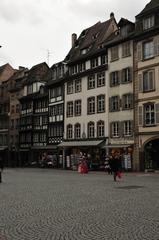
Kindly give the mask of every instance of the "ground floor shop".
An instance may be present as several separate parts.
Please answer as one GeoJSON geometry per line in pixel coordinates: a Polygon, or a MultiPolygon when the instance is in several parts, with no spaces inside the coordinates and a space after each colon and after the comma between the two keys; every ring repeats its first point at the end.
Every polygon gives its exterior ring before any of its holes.
{"type": "Polygon", "coordinates": [[[106,152],[104,148],[102,148],[104,144],[104,140],[97,140],[93,141],[77,141],[63,142],[57,146],[62,150],[63,164],[63,168],[77,170],[79,162],[80,162],[83,157],[84,157],[87,163],[89,169],[93,170],[97,170],[104,169],[104,165],[106,152]]]}
{"type": "Polygon", "coordinates": [[[152,171],[159,170],[159,134],[155,136],[151,135],[140,135],[139,138],[139,142],[140,146],[139,151],[139,158],[140,170],[148,171],[152,171]]]}

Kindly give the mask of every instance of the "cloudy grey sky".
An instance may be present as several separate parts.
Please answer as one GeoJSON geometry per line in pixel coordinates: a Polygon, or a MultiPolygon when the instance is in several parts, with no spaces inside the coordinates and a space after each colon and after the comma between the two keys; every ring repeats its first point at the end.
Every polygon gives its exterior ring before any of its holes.
{"type": "Polygon", "coordinates": [[[68,52],[71,46],[71,34],[75,32],[78,36],[82,30],[93,25],[100,20],[102,22],[109,19],[110,12],[114,12],[117,21],[119,21],[121,17],[134,21],[136,16],[150,0],[0,0],[0,27],[1,31],[0,44],[2,47],[0,50],[0,65],[4,64],[8,62],[15,68],[19,66],[24,66],[30,68],[34,65],[44,61],[48,62],[48,50],[50,54],[49,59],[49,66],[64,59],[68,52]]]}

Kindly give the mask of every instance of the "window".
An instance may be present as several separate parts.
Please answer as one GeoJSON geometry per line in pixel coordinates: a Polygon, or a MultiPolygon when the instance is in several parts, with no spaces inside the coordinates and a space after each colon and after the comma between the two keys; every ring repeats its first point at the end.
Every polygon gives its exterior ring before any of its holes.
{"type": "Polygon", "coordinates": [[[81,114],[81,100],[76,100],[75,103],[75,116],[80,116],[81,114]]]}
{"type": "Polygon", "coordinates": [[[28,85],[27,90],[28,95],[29,94],[33,93],[33,85],[28,85]]]}
{"type": "Polygon", "coordinates": [[[95,136],[94,122],[89,122],[88,125],[88,138],[94,138],[95,136]]]}
{"type": "Polygon", "coordinates": [[[80,139],[81,137],[81,127],[79,123],[78,123],[76,124],[75,125],[75,139],[80,139]]]}
{"type": "Polygon", "coordinates": [[[91,68],[94,68],[98,66],[99,65],[98,62],[98,58],[93,58],[95,59],[91,59],[91,68]]]}
{"type": "Polygon", "coordinates": [[[111,129],[112,137],[119,137],[119,122],[115,122],[111,123],[111,129]]]}
{"type": "Polygon", "coordinates": [[[105,133],[104,135],[104,121],[98,121],[97,124],[97,136],[100,137],[104,137],[105,133]]]}
{"type": "Polygon", "coordinates": [[[143,19],[143,29],[146,30],[153,27],[154,25],[154,16],[150,16],[147,18],[143,19]]]}
{"type": "Polygon", "coordinates": [[[67,127],[67,139],[72,139],[73,135],[73,129],[71,124],[70,123],[67,127]]]}
{"type": "Polygon", "coordinates": [[[122,96],[122,108],[123,110],[130,109],[133,107],[133,94],[126,94],[122,96]]]}
{"type": "Polygon", "coordinates": [[[119,80],[119,71],[115,71],[111,73],[110,76],[110,87],[112,87],[118,85],[119,85],[120,81],[119,80]]]}
{"type": "Polygon", "coordinates": [[[130,42],[126,42],[122,44],[122,57],[127,57],[131,55],[130,48],[130,42]]]}
{"type": "Polygon", "coordinates": [[[73,117],[73,102],[68,102],[67,105],[67,117],[73,117]]]}
{"type": "Polygon", "coordinates": [[[144,107],[144,114],[145,124],[146,126],[150,126],[155,124],[155,111],[154,104],[150,103],[152,104],[146,104],[144,107]]]}
{"type": "Polygon", "coordinates": [[[11,114],[14,113],[14,105],[12,105],[11,108],[11,114]]]}
{"type": "Polygon", "coordinates": [[[126,68],[122,70],[122,83],[127,83],[131,81],[132,81],[132,75],[131,77],[132,73],[131,68],[126,68]]]}
{"type": "Polygon", "coordinates": [[[84,61],[82,64],[81,62],[78,66],[78,72],[82,72],[85,71],[86,67],[86,65],[84,61]]]}
{"type": "Polygon", "coordinates": [[[109,101],[110,107],[110,111],[119,111],[120,109],[119,110],[120,104],[120,100],[119,96],[114,96],[112,97],[111,97],[109,101]]]}
{"type": "Polygon", "coordinates": [[[81,79],[79,79],[75,81],[75,93],[80,92],[81,92],[81,79]]]}
{"type": "Polygon", "coordinates": [[[151,41],[143,43],[143,59],[148,59],[154,56],[154,45],[153,41],[151,41]]]}
{"type": "Polygon", "coordinates": [[[72,94],[73,92],[73,81],[69,82],[67,84],[67,94],[72,94]]]}
{"type": "Polygon", "coordinates": [[[124,136],[132,136],[132,121],[124,121],[124,136]]]}
{"type": "Polygon", "coordinates": [[[97,111],[98,113],[105,112],[105,95],[99,95],[101,96],[97,96],[97,111]]]}
{"type": "Polygon", "coordinates": [[[108,60],[106,55],[102,55],[101,58],[101,65],[103,65],[107,64],[108,60]]]}
{"type": "Polygon", "coordinates": [[[116,47],[112,47],[111,50],[111,61],[119,60],[117,59],[119,58],[118,51],[118,46],[114,46],[116,47]]]}
{"type": "Polygon", "coordinates": [[[92,98],[88,98],[87,106],[88,112],[87,110],[88,114],[94,114],[95,112],[95,97],[90,97],[92,98]]]}
{"type": "Polygon", "coordinates": [[[105,73],[103,72],[98,74],[97,75],[97,87],[105,86],[105,73]]]}
{"type": "Polygon", "coordinates": [[[151,71],[147,71],[143,73],[143,92],[150,91],[151,91],[155,90],[154,83],[154,72],[152,69],[151,71]]]}
{"type": "Polygon", "coordinates": [[[45,142],[46,140],[46,133],[41,132],[39,138],[40,138],[40,142],[45,142]]]}
{"type": "Polygon", "coordinates": [[[92,75],[88,77],[88,89],[92,89],[95,88],[95,75],[92,75]]]}
{"type": "Polygon", "coordinates": [[[38,142],[39,141],[39,137],[38,133],[34,133],[33,136],[33,142],[38,142]]]}
{"type": "Polygon", "coordinates": [[[77,72],[77,65],[75,65],[71,67],[71,71],[72,75],[76,74],[77,72]]]}

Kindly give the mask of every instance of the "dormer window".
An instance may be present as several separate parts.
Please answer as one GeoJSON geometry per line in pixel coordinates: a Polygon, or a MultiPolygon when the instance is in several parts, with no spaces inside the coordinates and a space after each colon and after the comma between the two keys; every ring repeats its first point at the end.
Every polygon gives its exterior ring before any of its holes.
{"type": "Polygon", "coordinates": [[[83,55],[87,53],[88,49],[89,48],[85,48],[81,50],[81,54],[83,55]]]}
{"type": "Polygon", "coordinates": [[[154,15],[148,17],[144,19],[143,20],[143,30],[146,30],[153,27],[154,25],[154,15]]]}

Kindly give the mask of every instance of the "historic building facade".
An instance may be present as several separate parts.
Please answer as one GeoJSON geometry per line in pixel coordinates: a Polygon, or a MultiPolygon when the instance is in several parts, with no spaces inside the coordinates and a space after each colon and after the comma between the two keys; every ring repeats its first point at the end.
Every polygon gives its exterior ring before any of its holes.
{"type": "Polygon", "coordinates": [[[32,67],[29,71],[28,76],[24,85],[24,97],[20,98],[21,108],[20,123],[19,130],[19,137],[20,157],[20,161],[19,165],[24,166],[28,164],[33,161],[34,152],[33,149],[36,151],[36,147],[45,146],[47,141],[47,137],[46,130],[47,126],[48,104],[42,86],[44,86],[46,82],[46,76],[48,72],[49,68],[46,63],[42,63],[32,67]],[[39,96],[36,95],[39,94],[39,96]]]}
{"type": "Polygon", "coordinates": [[[65,108],[64,131],[64,141],[58,146],[63,148],[64,164],[67,167],[76,166],[81,153],[89,156],[92,166],[97,167],[100,165],[100,161],[104,160],[104,154],[105,150],[101,147],[105,145],[108,138],[108,112],[107,89],[108,79],[106,78],[106,74],[108,67],[107,56],[107,52],[103,44],[107,39],[117,28],[113,13],[108,21],[102,23],[99,22],[91,27],[82,31],[81,35],[77,38],[76,34],[72,34],[72,47],[65,60],[67,62],[68,70],[68,75],[65,79],[65,108]]]}
{"type": "Polygon", "coordinates": [[[135,102],[135,149],[134,166],[134,170],[150,170],[159,169],[159,162],[158,158],[159,152],[159,1],[153,0],[148,4],[147,4],[141,13],[136,16],[136,28],[134,48],[134,66],[135,80],[134,84],[135,102]]]}
{"type": "Polygon", "coordinates": [[[10,111],[10,96],[9,92],[10,86],[11,81],[9,80],[12,75],[13,75],[15,71],[10,64],[6,64],[0,67],[0,156],[5,160],[5,164],[8,165],[9,165],[9,146],[10,148],[9,141],[9,125],[10,117],[9,119],[10,111]]]}
{"type": "Polygon", "coordinates": [[[108,49],[108,61],[109,71],[107,71],[107,76],[108,82],[107,87],[109,106],[108,122],[109,136],[108,143],[106,147],[109,154],[114,153],[119,153],[122,157],[122,161],[124,169],[132,169],[132,163],[134,139],[134,135],[133,126],[134,126],[133,119],[134,98],[133,93],[133,39],[135,27],[135,24],[122,17],[118,24],[118,28],[116,32],[111,36],[111,40],[105,44],[108,49]]]}

